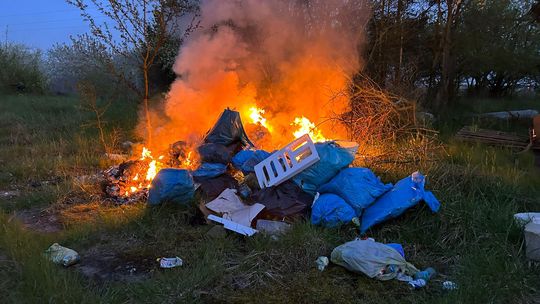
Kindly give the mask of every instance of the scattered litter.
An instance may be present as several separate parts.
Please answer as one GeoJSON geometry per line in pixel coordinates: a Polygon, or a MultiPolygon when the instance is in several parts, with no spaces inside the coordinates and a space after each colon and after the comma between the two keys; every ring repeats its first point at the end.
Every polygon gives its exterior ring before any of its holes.
{"type": "Polygon", "coordinates": [[[532,222],[526,225],[524,230],[524,234],[526,245],[526,254],[527,258],[533,260],[540,261],[540,224],[532,222]]]}
{"type": "Polygon", "coordinates": [[[253,167],[261,189],[272,186],[276,186],[292,178],[315,163],[319,161],[319,156],[314,144],[308,134],[306,134],[296,139],[280,150],[275,152],[253,167]]]}
{"type": "Polygon", "coordinates": [[[331,261],[351,271],[364,274],[371,278],[375,278],[379,280],[388,280],[396,278],[400,272],[406,275],[414,275],[418,270],[411,264],[406,261],[404,257],[394,249],[384,244],[368,240],[354,240],[336,247],[331,254],[331,261]],[[391,271],[385,271],[389,265],[393,265],[391,271]]]}
{"type": "Polygon", "coordinates": [[[247,226],[251,226],[251,223],[253,220],[265,207],[264,205],[258,203],[254,203],[256,204],[239,209],[229,213],[225,213],[222,218],[224,218],[243,225],[247,226]]]}
{"type": "Polygon", "coordinates": [[[316,260],[315,262],[319,271],[324,271],[327,266],[329,265],[329,261],[328,257],[324,256],[319,256],[316,260]]]}
{"type": "Polygon", "coordinates": [[[405,282],[409,282],[413,281],[413,277],[406,275],[402,273],[398,273],[397,277],[395,278],[399,281],[405,282]]]}
{"type": "Polygon", "coordinates": [[[409,281],[408,284],[409,286],[414,289],[417,289],[425,287],[427,284],[427,282],[423,279],[415,279],[417,280],[409,281]]]}
{"type": "Polygon", "coordinates": [[[151,205],[157,205],[166,202],[171,202],[179,204],[187,204],[193,199],[195,190],[193,178],[188,170],[180,169],[167,168],[159,171],[151,184],[148,197],[148,203],[151,205]]]}
{"type": "Polygon", "coordinates": [[[430,267],[422,271],[420,271],[414,274],[413,278],[416,280],[418,279],[422,279],[427,282],[436,275],[436,270],[430,267]]]}
{"type": "Polygon", "coordinates": [[[66,267],[70,266],[78,262],[80,258],[78,253],[70,248],[64,247],[57,243],[53,243],[45,252],[45,256],[54,263],[62,265],[66,267]]]}
{"type": "Polygon", "coordinates": [[[217,198],[206,204],[206,206],[208,209],[217,213],[231,213],[235,211],[247,207],[240,199],[237,195],[237,189],[225,189],[217,198]]]}
{"type": "Polygon", "coordinates": [[[311,204],[313,200],[312,196],[304,192],[295,184],[291,181],[288,181],[276,186],[265,188],[253,194],[252,199],[257,202],[263,204],[266,208],[264,213],[270,217],[280,218],[289,217],[300,215],[303,215],[311,204]]]}
{"type": "Polygon", "coordinates": [[[226,109],[221,115],[216,123],[213,128],[209,131],[204,140],[205,143],[212,143],[219,144],[227,146],[234,143],[239,142],[244,146],[249,146],[254,147],[253,143],[249,139],[244,129],[239,112],[226,109]]]}
{"type": "Polygon", "coordinates": [[[388,243],[386,245],[392,248],[398,252],[401,256],[405,258],[405,255],[404,250],[401,244],[395,243],[388,243]]]}
{"type": "Polygon", "coordinates": [[[354,160],[356,152],[358,149],[358,144],[353,142],[331,141],[332,142],[316,143],[315,148],[320,159],[321,160],[303,171],[293,178],[293,181],[305,191],[313,195],[316,193],[318,188],[332,179],[340,170],[349,166],[354,160]]]}
{"type": "Polygon", "coordinates": [[[206,204],[206,208],[217,213],[223,214],[223,218],[247,226],[251,226],[252,221],[266,206],[257,203],[253,205],[245,205],[236,194],[237,190],[233,189],[226,189],[214,200],[206,204]]]}
{"type": "Polygon", "coordinates": [[[312,208],[311,219],[311,223],[315,225],[320,225],[326,227],[337,227],[350,222],[356,217],[356,214],[352,207],[347,204],[342,198],[334,194],[321,194],[315,201],[312,208]]]}
{"type": "Polygon", "coordinates": [[[272,154],[268,152],[263,150],[242,150],[235,155],[232,159],[232,163],[234,167],[240,170],[245,174],[247,174],[251,172],[255,172],[254,166],[261,162],[267,158],[272,154]]]}
{"type": "Polygon", "coordinates": [[[227,171],[227,165],[226,165],[219,163],[202,163],[196,170],[192,172],[193,177],[196,177],[200,179],[204,179],[213,178],[219,176],[223,174],[227,171]]]}
{"type": "Polygon", "coordinates": [[[274,235],[278,234],[282,234],[286,232],[287,230],[291,228],[291,225],[287,223],[280,221],[273,221],[269,220],[259,219],[258,221],[257,219],[256,229],[262,232],[263,232],[274,235]]]}
{"type": "Polygon", "coordinates": [[[414,172],[413,174],[397,182],[395,186],[376,200],[373,204],[364,210],[361,223],[361,232],[364,233],[371,227],[392,218],[399,216],[409,208],[417,204],[421,201],[425,202],[433,212],[438,212],[440,206],[439,202],[431,192],[424,190],[425,178],[420,172],[414,172]]]}
{"type": "Polygon", "coordinates": [[[243,235],[250,236],[258,232],[258,231],[250,227],[242,225],[226,219],[213,215],[209,215],[208,218],[209,219],[216,222],[224,224],[224,227],[229,230],[236,232],[243,235]]]}
{"type": "Polygon", "coordinates": [[[162,257],[163,258],[158,258],[157,261],[159,261],[161,269],[162,268],[171,268],[178,267],[183,265],[183,261],[181,258],[177,257],[170,258],[162,257]]]}
{"type": "Polygon", "coordinates": [[[442,284],[442,288],[445,290],[450,290],[448,291],[456,290],[458,289],[458,285],[455,282],[451,281],[444,281],[442,284]]]}
{"type": "Polygon", "coordinates": [[[380,180],[370,169],[364,168],[346,168],[341,171],[327,183],[318,188],[318,192],[322,193],[330,193],[338,195],[355,210],[357,216],[360,216],[363,210],[373,203],[377,198],[392,188],[392,184],[383,184],[380,180]]]}
{"type": "Polygon", "coordinates": [[[514,214],[514,219],[516,223],[520,226],[524,226],[529,223],[532,222],[538,224],[540,224],[540,213],[532,212],[528,212],[526,213],[520,213],[514,214]]]}

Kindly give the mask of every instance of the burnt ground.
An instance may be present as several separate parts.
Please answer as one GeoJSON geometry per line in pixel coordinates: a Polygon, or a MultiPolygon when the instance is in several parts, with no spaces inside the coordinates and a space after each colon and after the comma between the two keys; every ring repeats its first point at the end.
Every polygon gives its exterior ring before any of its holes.
{"type": "Polygon", "coordinates": [[[16,211],[13,213],[13,217],[20,221],[24,228],[33,231],[43,233],[54,233],[62,231],[64,227],[59,217],[55,212],[38,207],[29,209],[16,211]]]}
{"type": "Polygon", "coordinates": [[[72,267],[86,277],[99,283],[104,283],[108,281],[139,282],[149,278],[153,272],[158,271],[158,264],[155,257],[149,255],[143,256],[127,251],[119,251],[118,248],[112,248],[106,245],[96,245],[80,253],[81,261],[72,267]]]}

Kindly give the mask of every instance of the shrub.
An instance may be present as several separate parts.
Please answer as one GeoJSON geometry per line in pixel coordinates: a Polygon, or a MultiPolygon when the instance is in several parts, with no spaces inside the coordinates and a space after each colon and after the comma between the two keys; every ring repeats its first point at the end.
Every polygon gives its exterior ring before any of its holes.
{"type": "Polygon", "coordinates": [[[0,92],[11,93],[44,93],[47,81],[42,69],[42,53],[38,50],[33,50],[23,45],[17,44],[5,44],[0,47],[0,78],[0,92]]]}

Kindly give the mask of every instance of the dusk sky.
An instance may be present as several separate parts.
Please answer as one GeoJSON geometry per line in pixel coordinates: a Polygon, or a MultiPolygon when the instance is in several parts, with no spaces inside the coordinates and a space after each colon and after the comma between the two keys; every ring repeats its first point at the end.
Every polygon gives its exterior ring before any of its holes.
{"type": "Polygon", "coordinates": [[[48,49],[56,43],[69,42],[69,36],[83,33],[88,31],[88,26],[82,19],[78,9],[70,5],[64,0],[0,0],[0,42],[5,43],[6,35],[9,42],[14,43],[21,43],[34,48],[48,49]]]}

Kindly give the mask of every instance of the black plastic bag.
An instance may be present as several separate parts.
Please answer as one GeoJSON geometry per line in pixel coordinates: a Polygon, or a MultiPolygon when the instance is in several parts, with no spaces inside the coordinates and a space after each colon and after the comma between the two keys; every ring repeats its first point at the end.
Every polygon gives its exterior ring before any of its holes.
{"type": "Polygon", "coordinates": [[[224,174],[217,177],[208,179],[196,177],[194,177],[195,182],[200,184],[200,187],[198,189],[205,198],[210,201],[218,197],[224,190],[228,188],[233,189],[238,189],[238,182],[231,176],[227,174],[224,174]]]}
{"type": "Polygon", "coordinates": [[[264,214],[272,217],[284,218],[282,217],[300,216],[304,215],[313,201],[313,197],[305,192],[292,181],[288,181],[276,186],[268,187],[256,192],[253,196],[253,201],[263,204],[266,207],[263,211],[264,214]]]}
{"type": "Polygon", "coordinates": [[[238,145],[234,144],[228,147],[224,145],[220,144],[210,143],[206,143],[198,147],[198,151],[201,159],[203,162],[212,163],[220,163],[225,165],[230,163],[233,156],[238,145]]]}
{"type": "Polygon", "coordinates": [[[253,143],[249,139],[243,127],[239,112],[226,109],[222,114],[214,126],[207,134],[204,140],[205,143],[210,143],[219,144],[227,146],[237,142],[241,142],[243,146],[249,146],[254,147],[253,143]]]}

